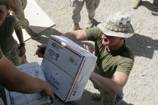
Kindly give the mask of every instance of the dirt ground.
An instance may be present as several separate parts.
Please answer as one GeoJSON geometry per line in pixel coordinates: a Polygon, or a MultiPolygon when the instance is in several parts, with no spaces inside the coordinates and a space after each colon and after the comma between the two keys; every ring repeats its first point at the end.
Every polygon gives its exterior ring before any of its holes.
{"type": "MultiPolygon", "coordinates": [[[[136,34],[134,36],[127,40],[127,43],[132,50],[135,56],[135,63],[129,78],[129,80],[124,89],[125,96],[124,97],[124,101],[122,105],[158,105],[158,75],[157,77],[158,71],[158,16],[152,15],[151,12],[152,10],[155,11],[152,7],[152,2],[154,1],[143,1],[142,5],[137,9],[135,10],[131,8],[134,4],[134,0],[101,0],[100,4],[96,12],[96,14],[95,18],[99,21],[105,21],[106,17],[109,15],[114,13],[118,11],[123,11],[128,13],[131,14],[132,19],[132,23],[136,34]]],[[[35,41],[31,40],[27,42],[29,44],[26,46],[28,50],[26,55],[33,55],[34,47],[31,46],[33,46],[40,43],[45,43],[45,42],[51,34],[57,34],[62,33],[73,30],[73,25],[71,15],[72,17],[72,8],[70,5],[70,0],[36,0],[37,2],[49,16],[56,24],[56,26],[52,28],[47,30],[40,34],[46,36],[39,40],[35,41]]],[[[88,96],[92,93],[97,92],[93,87],[93,86],[89,81],[86,87],[87,91],[86,92],[86,96],[85,100],[80,104],[85,105],[95,105],[100,103],[98,103],[92,102],[88,96]]],[[[88,26],[88,21],[86,8],[84,6],[84,8],[81,13],[82,17],[81,20],[81,24],[82,28],[84,28],[88,26]]],[[[42,60],[35,57],[28,57],[29,62],[30,61],[37,61],[38,59],[39,63],[42,60]]]]}

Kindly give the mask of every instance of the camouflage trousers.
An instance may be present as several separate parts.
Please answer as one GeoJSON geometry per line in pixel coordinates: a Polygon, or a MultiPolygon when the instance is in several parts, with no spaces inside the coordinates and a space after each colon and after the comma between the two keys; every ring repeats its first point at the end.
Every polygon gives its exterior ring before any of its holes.
{"type": "Polygon", "coordinates": [[[25,17],[24,10],[25,9],[27,4],[27,0],[8,0],[9,6],[10,4],[11,10],[14,12],[12,14],[16,16],[18,18],[20,26],[24,27],[22,28],[27,28],[29,26],[29,22],[28,21],[25,17]]]}
{"type": "Polygon", "coordinates": [[[72,18],[74,23],[79,23],[81,18],[81,17],[80,13],[83,7],[84,3],[86,3],[86,7],[88,12],[88,15],[89,19],[93,19],[95,15],[95,11],[99,4],[100,0],[79,0],[81,1],[77,0],[74,0],[73,3],[73,13],[72,18]]]}
{"type": "Polygon", "coordinates": [[[22,64],[27,63],[26,57],[25,53],[24,55],[20,57],[19,55],[19,51],[18,46],[15,45],[14,48],[9,51],[10,52],[5,53],[5,56],[17,66],[18,65],[22,64]]]}
{"type": "Polygon", "coordinates": [[[100,88],[94,83],[93,82],[94,87],[100,92],[101,98],[101,105],[116,105],[116,95],[109,92],[106,92],[104,91],[100,88]]]}
{"type": "Polygon", "coordinates": [[[112,94],[101,92],[100,90],[101,97],[101,101],[102,105],[115,105],[115,95],[110,95],[112,94]]]}

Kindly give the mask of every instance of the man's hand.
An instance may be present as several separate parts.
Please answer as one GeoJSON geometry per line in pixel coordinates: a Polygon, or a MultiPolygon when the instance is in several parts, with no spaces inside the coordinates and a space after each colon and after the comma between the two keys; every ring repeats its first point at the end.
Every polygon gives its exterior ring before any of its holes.
{"type": "Polygon", "coordinates": [[[43,57],[46,49],[46,45],[39,45],[37,46],[38,48],[36,52],[36,55],[38,55],[38,57],[43,57]]]}
{"type": "Polygon", "coordinates": [[[19,56],[21,57],[22,56],[26,53],[25,44],[26,43],[21,43],[18,48],[19,50],[19,56]]]}
{"type": "Polygon", "coordinates": [[[3,57],[0,60],[0,84],[2,85],[9,90],[14,91],[25,93],[43,92],[42,93],[44,94],[52,97],[53,95],[53,86],[51,89],[51,87],[47,82],[37,78],[32,77],[32,76],[20,71],[21,70],[17,70],[17,69],[7,58],[3,57]]]}
{"type": "Polygon", "coordinates": [[[54,98],[54,93],[50,85],[48,84],[50,83],[44,82],[43,81],[43,86],[44,86],[43,90],[40,92],[43,94],[51,97],[54,98]]]}
{"type": "Polygon", "coordinates": [[[53,101],[54,103],[55,98],[54,93],[50,85],[48,84],[50,83],[44,82],[44,87],[42,91],[40,92],[43,94],[50,97],[51,103],[51,105],[52,105],[53,101]]]}

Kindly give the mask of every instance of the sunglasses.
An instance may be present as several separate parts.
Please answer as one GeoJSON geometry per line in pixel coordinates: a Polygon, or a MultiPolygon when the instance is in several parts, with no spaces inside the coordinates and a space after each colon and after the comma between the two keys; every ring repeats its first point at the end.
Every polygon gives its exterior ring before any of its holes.
{"type": "Polygon", "coordinates": [[[104,34],[103,33],[103,37],[108,39],[112,39],[117,38],[115,36],[111,36],[104,34]]]}

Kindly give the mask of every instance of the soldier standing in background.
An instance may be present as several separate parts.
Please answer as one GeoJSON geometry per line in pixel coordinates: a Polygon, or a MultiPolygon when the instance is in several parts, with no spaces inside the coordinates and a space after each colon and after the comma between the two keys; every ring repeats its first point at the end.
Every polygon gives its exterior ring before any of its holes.
{"type": "Polygon", "coordinates": [[[95,13],[95,11],[99,4],[100,0],[72,0],[73,4],[73,8],[74,6],[73,10],[73,14],[72,18],[74,23],[74,30],[81,29],[79,23],[81,18],[80,13],[83,7],[84,3],[86,3],[86,7],[88,12],[88,16],[92,27],[93,26],[96,25],[98,22],[94,19],[95,13]]]}
{"type": "Polygon", "coordinates": [[[17,17],[18,23],[19,25],[27,31],[27,33],[31,35],[31,37],[37,37],[37,34],[32,31],[29,26],[29,22],[26,18],[24,12],[25,7],[26,9],[27,4],[27,0],[0,0],[0,1],[4,1],[7,2],[7,3],[9,7],[12,12],[12,15],[15,15],[17,17]]]}
{"type": "Polygon", "coordinates": [[[19,23],[23,28],[27,28],[29,26],[29,22],[28,21],[25,17],[24,10],[25,9],[27,4],[27,0],[0,0],[1,1],[5,1],[9,4],[8,5],[13,12],[14,15],[19,19],[19,23]]]}
{"type": "Polygon", "coordinates": [[[21,63],[26,63],[26,57],[25,52],[26,52],[25,48],[25,44],[23,39],[23,35],[21,27],[18,22],[17,20],[18,19],[14,17],[16,16],[13,16],[9,15],[9,6],[6,1],[0,1],[0,46],[4,55],[11,61],[16,65],[23,64],[21,63]],[[13,35],[13,31],[15,30],[15,32],[19,41],[19,44],[18,44],[15,39],[14,41],[13,35]]]}

